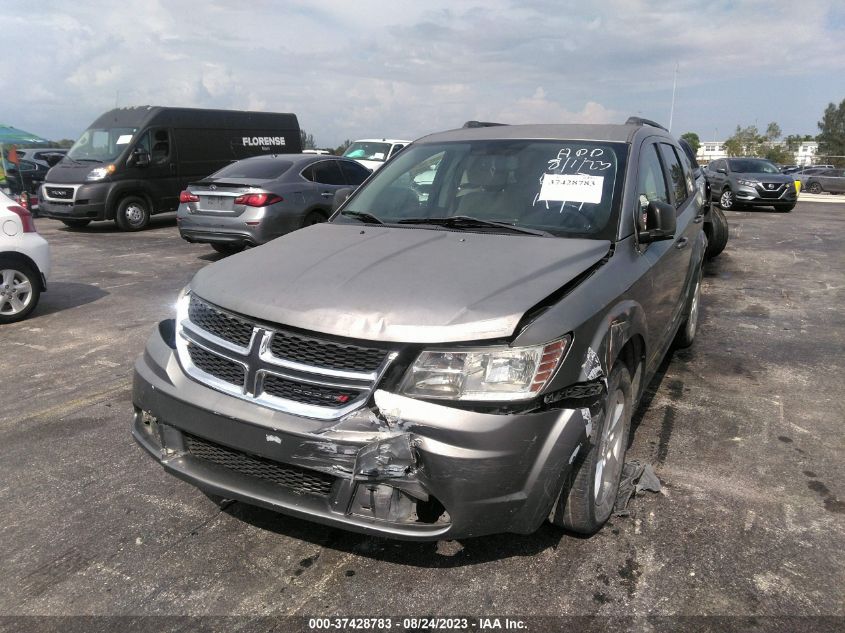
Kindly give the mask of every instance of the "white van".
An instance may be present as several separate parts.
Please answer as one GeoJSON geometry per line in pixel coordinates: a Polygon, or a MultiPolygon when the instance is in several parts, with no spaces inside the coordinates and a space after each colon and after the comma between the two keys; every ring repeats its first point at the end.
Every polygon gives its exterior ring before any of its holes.
{"type": "Polygon", "coordinates": [[[404,148],[411,142],[407,140],[385,139],[361,139],[353,142],[342,155],[345,157],[354,159],[364,166],[373,171],[378,169],[388,160],[404,148]]]}

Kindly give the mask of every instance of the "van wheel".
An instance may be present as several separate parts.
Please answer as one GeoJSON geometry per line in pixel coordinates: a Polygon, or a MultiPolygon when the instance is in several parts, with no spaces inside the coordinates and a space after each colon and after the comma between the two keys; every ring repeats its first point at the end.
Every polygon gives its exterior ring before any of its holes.
{"type": "Polygon", "coordinates": [[[39,275],[28,266],[15,259],[0,257],[0,324],[12,323],[26,318],[34,309],[39,301],[41,290],[41,281],[39,275]]]}
{"type": "Polygon", "coordinates": [[[91,220],[83,219],[64,219],[60,221],[68,227],[72,229],[76,229],[83,228],[90,224],[91,220]]]}
{"type": "Polygon", "coordinates": [[[705,224],[705,231],[708,241],[705,257],[712,258],[720,254],[726,246],[729,236],[729,229],[728,222],[722,210],[716,207],[711,207],[711,222],[705,224]]]}
{"type": "Polygon", "coordinates": [[[143,229],[149,224],[150,218],[150,212],[148,203],[142,198],[135,196],[127,196],[121,200],[118,206],[115,219],[118,227],[124,231],[138,231],[143,229]]]}
{"type": "Polygon", "coordinates": [[[575,532],[589,535],[598,531],[611,515],[616,499],[627,447],[629,430],[633,407],[633,398],[630,374],[623,362],[617,362],[612,368],[607,383],[607,390],[600,414],[594,417],[593,437],[588,451],[576,460],[567,476],[563,489],[548,519],[554,524],[575,532]]]}
{"type": "Polygon", "coordinates": [[[307,214],[304,219],[301,226],[303,228],[316,224],[325,222],[327,219],[325,215],[318,211],[312,211],[307,214]]]}

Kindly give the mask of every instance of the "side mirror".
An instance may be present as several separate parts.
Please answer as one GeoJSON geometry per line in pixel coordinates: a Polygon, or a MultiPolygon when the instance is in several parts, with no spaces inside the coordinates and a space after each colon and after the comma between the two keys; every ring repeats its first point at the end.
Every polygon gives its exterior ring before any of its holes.
{"type": "Polygon", "coordinates": [[[727,172],[726,168],[721,168],[721,167],[715,170],[717,171],[715,172],[723,174],[727,174],[727,172]]]}
{"type": "Polygon", "coordinates": [[[148,152],[141,150],[137,150],[132,153],[127,161],[127,166],[145,167],[150,164],[150,155],[148,152]]]}
{"type": "Polygon", "coordinates": [[[650,201],[644,214],[645,224],[645,230],[641,229],[638,233],[638,238],[639,242],[644,244],[658,241],[674,239],[676,228],[676,219],[675,210],[673,206],[667,203],[659,201],[650,201]]]}
{"type": "Polygon", "coordinates": [[[346,201],[353,192],[355,188],[343,188],[336,190],[334,195],[332,207],[332,212],[336,211],[340,207],[342,203],[346,201]]]}

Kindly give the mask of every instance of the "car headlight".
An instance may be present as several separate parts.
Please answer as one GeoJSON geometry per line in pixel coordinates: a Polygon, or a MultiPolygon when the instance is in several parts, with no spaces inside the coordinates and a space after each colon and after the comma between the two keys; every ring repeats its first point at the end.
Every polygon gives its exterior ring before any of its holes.
{"type": "Polygon", "coordinates": [[[186,285],[180,292],[177,298],[176,305],[176,320],[177,332],[180,328],[182,323],[189,318],[190,290],[190,285],[186,285]]]}
{"type": "Polygon", "coordinates": [[[759,184],[758,181],[752,180],[738,179],[737,181],[739,185],[754,187],[759,184]]]}
{"type": "Polygon", "coordinates": [[[400,392],[407,396],[439,399],[476,401],[483,400],[510,401],[531,399],[541,392],[553,375],[564,357],[572,337],[568,335],[549,344],[527,347],[492,347],[469,350],[427,350],[422,352],[407,371],[400,387],[400,392]]]}
{"type": "Polygon", "coordinates": [[[110,165],[94,168],[88,173],[86,177],[86,181],[95,181],[104,179],[107,176],[113,173],[116,169],[115,164],[108,164],[110,165]]]}

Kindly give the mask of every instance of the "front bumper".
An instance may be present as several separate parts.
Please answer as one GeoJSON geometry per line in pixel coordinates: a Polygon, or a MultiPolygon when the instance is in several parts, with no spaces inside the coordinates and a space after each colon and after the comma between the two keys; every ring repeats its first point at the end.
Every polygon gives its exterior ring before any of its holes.
{"type": "Polygon", "coordinates": [[[98,183],[75,185],[44,183],[39,190],[39,216],[55,219],[102,220],[107,219],[106,208],[106,201],[110,187],[110,183],[98,183]],[[49,195],[48,190],[57,189],[73,192],[67,199],[59,199],[49,195]]]}
{"type": "Polygon", "coordinates": [[[737,202],[753,206],[765,206],[795,204],[797,201],[797,191],[796,186],[793,182],[784,184],[772,189],[767,189],[765,182],[756,186],[739,185],[735,194],[737,202]]]}
{"type": "Polygon", "coordinates": [[[173,350],[166,341],[166,322],[155,331],[135,368],[133,399],[135,414],[132,432],[136,440],[169,472],[209,492],[317,522],[364,533],[410,540],[458,538],[501,532],[532,533],[547,518],[575,454],[588,440],[586,432],[589,417],[579,409],[552,409],[532,413],[494,414],[462,410],[376,391],[377,412],[366,406],[338,421],[322,421],[275,411],[219,393],[186,377],[173,350]]]}

